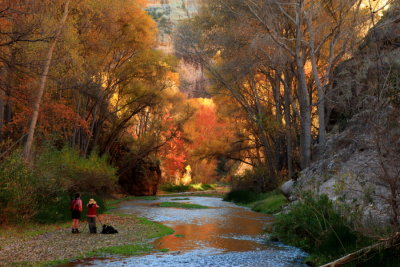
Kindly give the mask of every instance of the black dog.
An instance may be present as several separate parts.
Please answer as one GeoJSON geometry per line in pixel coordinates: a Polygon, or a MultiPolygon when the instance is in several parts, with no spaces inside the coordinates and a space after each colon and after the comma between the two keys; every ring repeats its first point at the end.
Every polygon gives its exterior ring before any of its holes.
{"type": "Polygon", "coordinates": [[[101,227],[103,227],[103,231],[102,229],[101,234],[115,234],[119,232],[115,229],[115,228],[110,225],[105,225],[105,224],[101,227]]]}

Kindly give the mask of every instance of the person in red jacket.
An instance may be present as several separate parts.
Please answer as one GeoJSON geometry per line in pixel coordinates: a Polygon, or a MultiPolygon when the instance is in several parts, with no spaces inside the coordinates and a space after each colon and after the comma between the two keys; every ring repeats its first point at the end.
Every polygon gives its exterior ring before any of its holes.
{"type": "Polygon", "coordinates": [[[82,206],[82,201],[80,198],[80,193],[76,193],[73,200],[71,200],[70,207],[70,208],[72,215],[72,233],[79,233],[79,229],[78,231],[79,226],[79,222],[81,218],[82,206]]]}
{"type": "Polygon", "coordinates": [[[96,222],[97,210],[99,207],[94,199],[90,199],[87,205],[88,209],[87,210],[87,219],[90,233],[97,233],[96,222]]]}

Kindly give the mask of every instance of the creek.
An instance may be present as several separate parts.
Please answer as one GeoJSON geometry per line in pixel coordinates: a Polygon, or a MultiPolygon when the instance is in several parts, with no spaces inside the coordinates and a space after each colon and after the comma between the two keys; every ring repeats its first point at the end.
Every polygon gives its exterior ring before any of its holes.
{"type": "Polygon", "coordinates": [[[122,202],[114,212],[128,214],[133,214],[167,225],[175,230],[174,234],[154,240],[153,245],[156,250],[168,249],[168,252],[159,252],[146,255],[130,257],[115,257],[104,259],[88,259],[69,264],[69,266],[167,266],[175,267],[186,266],[200,267],[211,266],[244,266],[299,267],[308,266],[301,262],[308,255],[299,249],[276,242],[268,241],[264,229],[270,226],[273,220],[272,216],[256,213],[247,208],[238,206],[232,203],[224,202],[221,198],[188,196],[186,200],[176,200],[177,197],[161,197],[157,200],[135,200],[122,202]],[[159,207],[158,203],[167,201],[198,204],[210,207],[206,209],[193,209],[167,208],[159,207]]]}

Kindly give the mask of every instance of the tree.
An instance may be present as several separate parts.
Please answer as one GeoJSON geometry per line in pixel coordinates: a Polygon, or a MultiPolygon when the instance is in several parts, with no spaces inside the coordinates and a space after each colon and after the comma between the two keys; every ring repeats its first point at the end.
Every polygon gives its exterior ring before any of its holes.
{"type": "Polygon", "coordinates": [[[38,3],[15,0],[7,0],[0,3],[0,25],[1,29],[0,36],[0,78],[1,82],[0,87],[0,140],[5,139],[5,126],[12,121],[14,110],[13,91],[18,87],[17,78],[19,76],[18,72],[23,68],[30,66],[31,62],[25,58],[20,60],[19,55],[23,53],[22,48],[31,45],[42,44],[49,41],[52,36],[41,33],[41,21],[36,14],[43,14],[43,8],[47,2],[38,3]]]}
{"type": "Polygon", "coordinates": [[[279,142],[275,135],[281,134],[275,131],[278,125],[282,123],[280,87],[278,83],[280,75],[274,75],[274,71],[259,63],[260,54],[254,52],[254,46],[258,44],[252,38],[260,28],[253,25],[244,24],[239,21],[239,15],[230,16],[231,12],[219,3],[210,3],[203,17],[193,19],[191,23],[182,25],[178,32],[177,50],[183,55],[185,59],[197,62],[207,70],[214,83],[215,91],[210,92],[215,95],[227,94],[244,110],[248,121],[252,123],[253,132],[258,144],[261,144],[263,164],[267,165],[272,177],[276,176],[280,159],[276,159],[275,152],[280,150],[279,142]],[[215,21],[217,27],[203,21],[215,21]],[[196,27],[206,27],[197,32],[196,27]],[[198,33],[210,31],[208,35],[198,33]],[[215,12],[212,16],[206,12],[215,12]]]}
{"type": "Polygon", "coordinates": [[[232,131],[228,121],[218,118],[215,103],[210,99],[191,99],[190,102],[196,109],[193,117],[184,124],[184,136],[187,141],[185,147],[187,155],[187,164],[192,168],[192,179],[197,182],[208,183],[216,179],[217,164],[219,159],[225,156],[230,148],[229,145],[234,139],[232,131]]]}
{"type": "Polygon", "coordinates": [[[301,169],[310,166],[314,135],[318,134],[318,144],[323,147],[326,140],[326,113],[328,109],[326,95],[327,90],[331,90],[333,70],[341,60],[349,56],[349,52],[361,39],[360,31],[365,27],[368,16],[362,7],[362,0],[346,1],[339,0],[331,1],[293,0],[281,2],[273,0],[243,1],[204,1],[200,15],[181,25],[178,34],[177,50],[188,60],[202,65],[220,88],[224,88],[246,113],[257,127],[257,134],[264,149],[265,162],[273,173],[279,169],[279,155],[282,145],[286,144],[286,164],[292,176],[293,172],[292,159],[298,149],[291,144],[297,144],[297,140],[292,141],[291,129],[296,132],[299,124],[299,157],[301,169]],[[279,141],[283,135],[279,131],[272,134],[264,123],[266,116],[275,116],[275,123],[285,125],[285,142],[279,141]]]}
{"type": "Polygon", "coordinates": [[[37,120],[39,115],[39,111],[42,98],[46,84],[47,78],[53,55],[54,50],[68,16],[69,6],[70,0],[66,0],[64,8],[64,12],[57,30],[53,41],[51,43],[47,54],[43,73],[40,80],[39,89],[34,103],[32,116],[31,121],[29,128],[27,139],[24,149],[23,155],[25,160],[29,161],[30,159],[31,152],[37,120]]]}

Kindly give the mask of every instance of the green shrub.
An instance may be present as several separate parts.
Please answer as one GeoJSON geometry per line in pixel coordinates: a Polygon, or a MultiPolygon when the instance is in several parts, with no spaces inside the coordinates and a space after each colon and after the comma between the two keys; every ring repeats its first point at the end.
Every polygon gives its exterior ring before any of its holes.
{"type": "Polygon", "coordinates": [[[251,204],[251,208],[253,211],[260,212],[268,214],[273,214],[280,211],[282,208],[287,202],[286,197],[283,195],[279,193],[273,193],[266,197],[265,199],[257,201],[251,204]]]}
{"type": "Polygon", "coordinates": [[[38,205],[36,197],[37,185],[37,178],[35,174],[31,169],[27,167],[20,155],[21,151],[17,151],[1,162],[0,167],[0,203],[1,207],[0,212],[0,223],[18,223],[32,218],[38,205]]]}
{"type": "Polygon", "coordinates": [[[180,185],[168,184],[164,184],[160,186],[160,188],[162,191],[174,193],[177,192],[184,192],[189,191],[190,187],[189,185],[180,185]]]}
{"type": "Polygon", "coordinates": [[[214,184],[202,184],[202,190],[211,190],[215,189],[216,185],[214,184]]]}
{"type": "Polygon", "coordinates": [[[71,148],[66,147],[61,150],[57,150],[53,148],[47,148],[42,151],[38,158],[35,169],[40,179],[37,195],[39,207],[35,216],[36,221],[44,223],[58,221],[65,221],[70,219],[69,203],[74,192],[81,192],[82,198],[84,205],[84,215],[86,212],[86,204],[90,198],[95,198],[100,207],[99,213],[103,212],[105,208],[103,197],[111,192],[115,189],[117,178],[115,174],[116,170],[108,164],[105,157],[98,157],[95,153],[87,158],[80,156],[78,151],[71,148]]]}
{"type": "Polygon", "coordinates": [[[172,202],[162,202],[158,205],[161,207],[173,207],[177,208],[192,209],[206,209],[209,207],[197,204],[188,203],[172,202]]]}
{"type": "MultiPolygon", "coordinates": [[[[71,212],[69,209],[70,202],[73,196],[68,193],[64,193],[54,197],[40,199],[39,203],[39,207],[34,217],[35,221],[42,223],[49,223],[56,222],[67,221],[71,219],[71,212]]],[[[97,211],[98,215],[102,213],[106,210],[106,206],[103,196],[95,195],[91,193],[81,193],[81,197],[83,205],[82,219],[84,219],[87,212],[87,204],[91,198],[95,199],[97,203],[100,207],[97,211]]]]}
{"type": "Polygon", "coordinates": [[[177,185],[169,183],[159,186],[162,191],[173,193],[176,193],[190,191],[201,191],[213,189],[215,188],[215,185],[211,184],[204,184],[200,183],[185,185],[177,185]]]}
{"type": "Polygon", "coordinates": [[[109,165],[106,157],[100,157],[95,153],[93,153],[87,158],[80,156],[78,151],[68,147],[66,147],[61,150],[52,149],[52,148],[44,150],[39,157],[36,166],[40,176],[47,178],[44,180],[58,180],[54,183],[61,187],[63,191],[74,192],[88,192],[96,194],[107,194],[114,191],[117,182],[116,169],[109,165]]]}
{"type": "Polygon", "coordinates": [[[80,157],[79,153],[73,149],[67,148],[60,151],[52,148],[46,148],[39,154],[33,169],[24,162],[21,156],[21,151],[17,151],[2,161],[0,165],[0,204],[2,208],[0,210],[0,223],[20,223],[33,220],[43,223],[70,220],[70,215],[69,206],[71,195],[75,192],[87,192],[82,194],[84,203],[88,202],[89,198],[95,198],[101,206],[99,213],[104,210],[103,196],[110,192],[115,188],[116,180],[115,169],[107,164],[106,158],[93,155],[88,158],[80,157]]]}
{"type": "Polygon", "coordinates": [[[189,186],[190,188],[195,190],[197,191],[201,191],[210,190],[215,188],[215,185],[211,184],[195,183],[197,184],[190,184],[189,186]]]}
{"type": "Polygon", "coordinates": [[[351,222],[344,218],[337,210],[327,196],[324,195],[314,198],[307,194],[300,202],[291,206],[289,212],[277,215],[273,227],[273,235],[277,236],[280,240],[288,244],[301,248],[314,255],[314,260],[319,264],[335,259],[344,254],[355,250],[361,245],[365,245],[369,240],[352,230],[351,226],[351,222]]]}
{"type": "Polygon", "coordinates": [[[280,193],[275,191],[263,193],[259,193],[249,190],[234,190],[225,195],[224,201],[230,201],[239,204],[245,205],[249,207],[254,211],[268,214],[272,214],[277,212],[281,210],[281,209],[287,202],[286,198],[280,193]]]}
{"type": "Polygon", "coordinates": [[[252,169],[247,170],[241,175],[235,176],[232,178],[234,182],[233,188],[236,190],[248,190],[260,193],[263,192],[267,192],[275,190],[280,182],[276,176],[271,176],[268,168],[264,166],[258,166],[252,169]]]}
{"type": "Polygon", "coordinates": [[[257,201],[262,199],[262,195],[257,193],[253,191],[247,190],[234,190],[225,195],[227,196],[225,196],[223,199],[225,201],[229,201],[237,203],[246,204],[257,201]]]}

